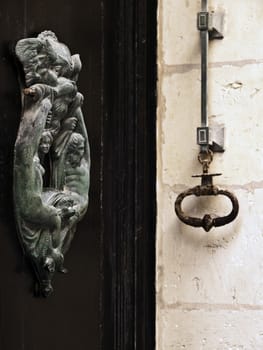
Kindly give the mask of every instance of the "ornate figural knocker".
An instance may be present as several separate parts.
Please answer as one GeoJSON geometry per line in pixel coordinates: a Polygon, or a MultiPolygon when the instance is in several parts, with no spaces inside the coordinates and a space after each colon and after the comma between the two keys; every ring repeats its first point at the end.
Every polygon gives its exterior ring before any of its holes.
{"type": "Polygon", "coordinates": [[[77,223],[81,220],[87,209],[88,202],[90,155],[87,133],[81,109],[83,97],[78,91],[76,84],[81,67],[79,55],[72,56],[67,46],[59,42],[54,33],[50,31],[44,31],[35,38],[21,39],[16,46],[16,54],[23,67],[25,75],[25,81],[22,91],[23,111],[15,147],[14,168],[14,198],[15,212],[18,235],[24,251],[31,262],[38,282],[39,291],[42,296],[48,296],[53,290],[51,282],[56,271],[65,272],[64,263],[64,256],[69,248],[75,233],[77,223]]]}
{"type": "Polygon", "coordinates": [[[192,177],[201,177],[201,185],[187,190],[178,196],[175,203],[175,210],[178,217],[181,221],[188,225],[196,227],[203,227],[204,231],[208,231],[213,227],[223,226],[233,221],[237,217],[239,209],[238,201],[234,194],[226,190],[220,189],[213,185],[212,177],[222,175],[220,174],[209,174],[209,166],[213,159],[213,155],[212,148],[209,141],[209,132],[207,110],[207,67],[208,45],[208,38],[213,39],[222,39],[223,37],[221,33],[213,25],[213,15],[207,12],[207,0],[202,0],[202,11],[198,13],[197,24],[200,31],[201,47],[201,127],[197,128],[197,142],[200,146],[200,152],[198,158],[199,162],[202,164],[203,172],[201,175],[195,175],[192,177]],[[232,210],[228,215],[221,217],[214,217],[209,214],[205,214],[203,218],[192,217],[185,214],[182,209],[182,203],[185,198],[192,195],[198,196],[213,196],[222,195],[227,197],[230,199],[232,206],[232,210]]]}

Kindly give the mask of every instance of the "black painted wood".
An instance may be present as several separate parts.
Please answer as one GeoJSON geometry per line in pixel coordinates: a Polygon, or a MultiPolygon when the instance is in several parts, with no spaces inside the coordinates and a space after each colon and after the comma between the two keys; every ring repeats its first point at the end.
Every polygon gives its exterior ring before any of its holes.
{"type": "Polygon", "coordinates": [[[101,289],[100,276],[101,246],[100,242],[101,228],[100,195],[101,191],[100,178],[101,130],[99,122],[102,114],[102,73],[103,69],[102,24],[103,19],[101,5],[97,0],[74,0],[27,0],[23,1],[3,0],[0,4],[0,135],[0,262],[0,350],[7,350],[63,350],[73,350],[100,349],[101,289]],[[16,69],[12,52],[12,47],[20,38],[34,36],[44,29],[53,30],[62,42],[66,43],[73,53],[80,53],[83,66],[78,83],[79,89],[85,97],[83,110],[90,138],[92,158],[90,204],[87,214],[80,224],[71,248],[65,259],[65,264],[69,270],[68,275],[57,274],[54,280],[54,294],[47,299],[35,298],[33,294],[33,276],[30,265],[24,258],[16,236],[12,204],[12,165],[14,144],[21,114],[21,98],[16,69]]]}
{"type": "Polygon", "coordinates": [[[112,94],[106,94],[104,118],[104,141],[106,146],[103,153],[104,177],[103,215],[104,219],[104,250],[105,286],[110,287],[110,293],[104,294],[109,303],[104,315],[106,320],[104,329],[103,348],[116,350],[143,349],[154,349],[155,299],[154,283],[155,275],[155,151],[156,94],[155,90],[156,80],[156,16],[157,0],[117,0],[106,7],[106,43],[110,44],[106,47],[105,64],[105,86],[112,94]]]}

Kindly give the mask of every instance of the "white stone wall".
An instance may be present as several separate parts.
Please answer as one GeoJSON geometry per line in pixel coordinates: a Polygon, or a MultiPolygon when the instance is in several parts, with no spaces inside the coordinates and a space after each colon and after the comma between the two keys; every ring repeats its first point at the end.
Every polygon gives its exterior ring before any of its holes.
{"type": "MultiPolygon", "coordinates": [[[[191,178],[192,174],[201,173],[201,167],[197,160],[196,128],[200,123],[200,50],[199,33],[196,28],[196,15],[200,8],[201,0],[159,0],[158,19],[159,23],[158,80],[158,112],[157,133],[158,153],[157,190],[158,194],[157,245],[157,334],[156,338],[157,350],[244,350],[263,350],[263,0],[208,0],[210,10],[225,9],[225,40],[211,42],[209,53],[209,121],[225,125],[225,154],[216,154],[210,171],[224,173],[213,182],[236,193],[240,204],[240,214],[233,224],[206,233],[201,229],[192,228],[179,222],[174,211],[174,203],[177,195],[185,189],[199,184],[200,180],[191,178]]],[[[223,214],[229,211],[229,202],[221,197],[203,200],[193,198],[186,201],[185,210],[194,215],[209,212],[223,214]]]]}

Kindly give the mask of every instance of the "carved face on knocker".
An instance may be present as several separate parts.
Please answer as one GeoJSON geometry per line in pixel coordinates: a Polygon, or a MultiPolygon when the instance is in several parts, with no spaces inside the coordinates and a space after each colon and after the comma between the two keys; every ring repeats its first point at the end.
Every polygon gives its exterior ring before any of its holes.
{"type": "Polygon", "coordinates": [[[43,154],[47,154],[48,153],[52,143],[52,138],[53,140],[51,133],[47,131],[44,131],[41,137],[39,147],[39,152],[43,154]]]}
{"type": "Polygon", "coordinates": [[[75,64],[70,52],[66,45],[59,42],[55,34],[50,31],[44,31],[35,38],[24,39],[19,41],[16,48],[16,52],[22,64],[24,65],[26,85],[30,86],[37,83],[42,83],[52,86],[56,86],[58,82],[58,77],[64,75],[69,75],[69,72],[73,73],[75,64]]]}
{"type": "Polygon", "coordinates": [[[83,157],[85,150],[85,141],[82,135],[77,133],[73,133],[71,137],[67,151],[66,160],[68,165],[72,167],[73,168],[77,168],[75,167],[80,166],[81,160],[83,157]]]}

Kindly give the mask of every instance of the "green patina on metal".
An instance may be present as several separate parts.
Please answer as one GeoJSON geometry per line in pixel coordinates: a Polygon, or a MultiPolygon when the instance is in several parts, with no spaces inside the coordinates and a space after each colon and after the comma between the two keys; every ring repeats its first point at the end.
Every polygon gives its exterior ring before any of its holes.
{"type": "Polygon", "coordinates": [[[14,168],[14,204],[18,235],[24,251],[32,263],[37,279],[37,284],[41,295],[47,297],[53,290],[51,282],[56,271],[65,272],[64,263],[64,256],[69,248],[75,233],[77,223],[81,220],[87,209],[88,205],[90,154],[88,139],[81,108],[83,101],[83,96],[78,92],[76,84],[81,67],[79,55],[72,56],[67,46],[59,42],[54,33],[50,31],[44,31],[35,38],[21,39],[16,46],[16,54],[23,67],[25,75],[25,85],[22,90],[23,111],[15,147],[14,168]]]}

